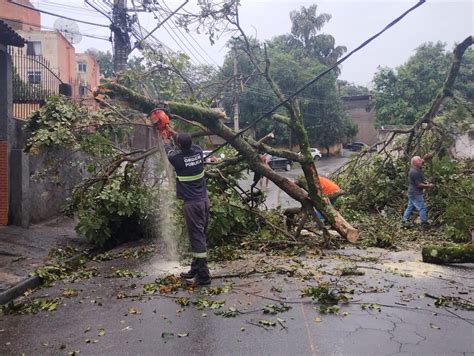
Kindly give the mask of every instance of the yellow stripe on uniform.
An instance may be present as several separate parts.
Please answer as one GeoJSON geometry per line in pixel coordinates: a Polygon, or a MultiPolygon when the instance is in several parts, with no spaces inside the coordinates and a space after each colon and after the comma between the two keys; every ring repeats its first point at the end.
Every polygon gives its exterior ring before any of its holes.
{"type": "Polygon", "coordinates": [[[191,252],[191,255],[195,258],[207,258],[207,252],[198,253],[194,252],[191,252]]]}
{"type": "Polygon", "coordinates": [[[204,171],[202,171],[202,172],[196,175],[190,176],[177,176],[177,179],[181,182],[186,182],[198,180],[204,177],[204,171]]]}

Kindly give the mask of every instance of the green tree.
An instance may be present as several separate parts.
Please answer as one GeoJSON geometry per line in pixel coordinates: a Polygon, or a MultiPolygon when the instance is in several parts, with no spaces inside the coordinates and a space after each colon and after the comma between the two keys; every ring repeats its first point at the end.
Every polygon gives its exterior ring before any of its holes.
{"type": "Polygon", "coordinates": [[[328,34],[319,33],[327,22],[331,19],[331,15],[326,13],[317,14],[317,5],[315,4],[306,8],[303,5],[299,11],[295,10],[290,13],[290,17],[292,24],[290,42],[293,46],[303,48],[305,55],[314,57],[324,64],[329,66],[334,64],[348,49],[344,46],[336,46],[334,37],[328,34]]]}
{"type": "MultiPolygon", "coordinates": [[[[327,148],[332,145],[341,141],[345,137],[354,135],[354,125],[345,116],[336,86],[336,73],[328,75],[306,90],[300,95],[301,108],[310,143],[320,145],[327,148]]],[[[286,39],[287,35],[282,35],[275,38],[267,43],[267,52],[271,62],[270,73],[283,92],[288,95],[297,90],[325,68],[316,58],[307,56],[300,56],[300,49],[289,49],[286,39]]],[[[266,80],[261,76],[255,75],[251,61],[239,51],[237,56],[239,74],[242,75],[242,90],[239,97],[240,122],[245,125],[251,122],[274,106],[278,101],[266,80]]],[[[275,131],[276,137],[274,144],[281,145],[289,145],[288,131],[283,124],[275,124],[274,120],[266,119],[257,124],[257,138],[271,131],[275,131]]],[[[235,50],[230,50],[226,58],[223,68],[223,78],[232,78],[235,50]]],[[[224,96],[224,105],[228,113],[232,113],[233,95],[233,88],[229,87],[224,96]]],[[[263,62],[263,51],[254,50],[263,62]]],[[[281,109],[281,113],[285,114],[285,110],[281,109]]],[[[232,42],[229,46],[236,47],[232,42]]]]}
{"type": "MultiPolygon", "coordinates": [[[[427,110],[435,96],[442,86],[452,57],[445,49],[446,45],[440,42],[430,43],[422,45],[416,49],[416,53],[404,64],[395,69],[387,68],[380,68],[374,77],[374,106],[376,113],[376,125],[411,125],[427,110]]],[[[472,101],[474,94],[473,76],[474,60],[473,49],[468,49],[464,58],[460,74],[455,86],[455,94],[472,101]]]]}
{"type": "Polygon", "coordinates": [[[87,53],[94,57],[98,63],[100,68],[100,75],[105,78],[110,78],[114,76],[114,72],[113,59],[112,55],[110,51],[105,52],[93,48],[89,48],[86,52],[87,53]]]}

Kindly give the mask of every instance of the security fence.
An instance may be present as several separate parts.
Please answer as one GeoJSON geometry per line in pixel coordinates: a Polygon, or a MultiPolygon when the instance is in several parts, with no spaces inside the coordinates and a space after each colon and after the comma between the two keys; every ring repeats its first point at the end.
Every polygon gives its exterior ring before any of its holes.
{"type": "Polygon", "coordinates": [[[67,83],[63,83],[59,76],[51,67],[49,61],[40,55],[27,55],[22,49],[9,47],[9,53],[11,57],[13,65],[13,118],[25,119],[34,111],[40,108],[48,97],[61,93],[65,95],[71,96],[71,85],[67,83]]]}

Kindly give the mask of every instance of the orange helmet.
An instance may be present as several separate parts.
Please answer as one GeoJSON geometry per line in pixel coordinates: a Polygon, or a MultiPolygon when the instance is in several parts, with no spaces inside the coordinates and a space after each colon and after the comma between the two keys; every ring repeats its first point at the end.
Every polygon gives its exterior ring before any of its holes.
{"type": "Polygon", "coordinates": [[[165,130],[170,121],[168,115],[163,111],[165,110],[160,109],[156,109],[152,110],[149,115],[152,125],[156,127],[159,131],[161,131],[165,130]]]}

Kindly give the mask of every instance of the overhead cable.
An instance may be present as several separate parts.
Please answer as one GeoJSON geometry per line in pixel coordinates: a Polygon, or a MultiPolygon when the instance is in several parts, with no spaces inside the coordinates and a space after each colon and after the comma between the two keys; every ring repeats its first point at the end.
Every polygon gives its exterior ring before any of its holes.
{"type": "Polygon", "coordinates": [[[23,4],[17,3],[12,1],[11,3],[18,6],[36,11],[47,14],[53,16],[70,20],[75,21],[77,22],[91,25],[104,27],[109,28],[109,25],[99,24],[76,19],[53,13],[35,8],[36,7],[28,6],[23,4]]]}
{"type": "MultiPolygon", "coordinates": [[[[191,33],[188,33],[189,37],[193,40],[205,55],[222,71],[224,70],[219,66],[219,64],[215,62],[213,58],[204,50],[200,44],[194,37],[191,33]]],[[[190,44],[193,48],[207,64],[211,64],[196,50],[196,48],[190,44]]],[[[172,11],[170,7],[163,1],[164,6],[170,11],[172,11]]],[[[179,27],[176,26],[175,28],[182,34],[182,32],[179,27]]],[[[187,39],[187,37],[183,35],[184,38],[187,39]]]]}
{"type": "MultiPolygon", "coordinates": [[[[77,32],[68,30],[65,30],[64,32],[81,35],[81,36],[88,37],[101,40],[110,41],[110,38],[99,36],[91,35],[89,34],[85,34],[81,32],[77,32]]],[[[0,17],[0,19],[5,21],[14,22],[22,24],[27,25],[38,27],[37,24],[35,24],[18,20],[10,19],[8,19],[0,17]]],[[[55,30],[60,32],[62,32],[53,27],[41,25],[40,27],[43,28],[51,30],[55,30]]]]}
{"type": "MultiPolygon", "coordinates": [[[[144,41],[150,36],[162,25],[178,11],[185,5],[189,2],[189,0],[185,0],[185,2],[180,5],[176,10],[169,15],[151,31],[144,37],[143,37],[142,41],[144,41]]],[[[136,48],[137,46],[137,44],[136,43],[132,49],[132,50],[136,48]]]]}
{"type": "Polygon", "coordinates": [[[319,74],[310,81],[309,82],[268,111],[253,121],[246,127],[240,130],[225,143],[220,145],[209,153],[205,158],[207,158],[217,151],[217,150],[226,145],[231,141],[244,133],[254,126],[259,122],[270,115],[279,108],[283,106],[317,81],[340,65],[350,57],[392,27],[400,21],[407,15],[427,1],[425,0],[419,0],[417,4],[411,7],[384,27],[381,31],[372,36],[357,47],[346,55],[342,57],[336,63],[319,74]]]}
{"type": "MultiPolygon", "coordinates": [[[[195,52],[191,51],[184,41],[182,40],[181,36],[176,33],[171,27],[166,24],[165,23],[163,27],[168,34],[175,42],[183,52],[183,53],[187,54],[189,58],[193,57],[195,62],[199,65],[203,65],[203,64],[199,59],[194,53],[195,52]],[[179,41],[186,49],[186,50],[177,42],[179,41]],[[173,32],[174,36],[169,32],[173,32]]],[[[154,10],[151,11],[158,17],[156,14],[154,10]]]]}

